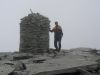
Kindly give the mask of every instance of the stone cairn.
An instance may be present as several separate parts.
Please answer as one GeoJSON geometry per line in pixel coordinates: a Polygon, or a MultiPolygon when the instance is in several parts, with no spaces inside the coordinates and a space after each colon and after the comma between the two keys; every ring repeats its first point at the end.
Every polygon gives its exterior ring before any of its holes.
{"type": "Polygon", "coordinates": [[[20,28],[20,52],[24,52],[39,53],[44,53],[48,51],[49,47],[49,28],[50,20],[46,17],[42,15],[41,15],[38,13],[32,13],[27,16],[21,19],[20,28]]]}

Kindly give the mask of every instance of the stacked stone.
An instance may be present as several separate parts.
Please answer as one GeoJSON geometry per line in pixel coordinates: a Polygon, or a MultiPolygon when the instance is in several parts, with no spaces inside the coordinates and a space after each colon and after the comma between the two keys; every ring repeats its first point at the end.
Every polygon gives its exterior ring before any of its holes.
{"type": "Polygon", "coordinates": [[[42,53],[47,52],[47,51],[49,48],[49,24],[50,22],[48,18],[44,16],[39,14],[40,13],[34,13],[30,14],[27,16],[21,19],[20,28],[20,52],[27,52],[38,53],[42,53]]]}

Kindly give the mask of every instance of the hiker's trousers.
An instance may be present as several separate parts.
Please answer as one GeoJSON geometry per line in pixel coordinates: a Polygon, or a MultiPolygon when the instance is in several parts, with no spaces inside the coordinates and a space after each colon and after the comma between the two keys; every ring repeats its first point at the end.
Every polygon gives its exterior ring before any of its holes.
{"type": "Polygon", "coordinates": [[[54,40],[54,45],[56,49],[56,50],[60,51],[61,49],[61,38],[57,39],[56,37],[54,40]]]}

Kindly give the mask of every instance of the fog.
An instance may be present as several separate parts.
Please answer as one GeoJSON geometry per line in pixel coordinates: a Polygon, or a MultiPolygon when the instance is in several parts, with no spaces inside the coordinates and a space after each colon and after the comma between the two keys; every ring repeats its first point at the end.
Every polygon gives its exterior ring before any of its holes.
{"type": "MultiPolygon", "coordinates": [[[[61,25],[63,30],[64,35],[62,39],[62,49],[67,49],[80,47],[84,47],[100,49],[100,29],[100,0],[0,0],[0,52],[7,52],[11,51],[11,52],[20,50],[19,49],[20,37],[20,19],[26,16],[30,13],[31,13],[30,10],[31,8],[34,13],[40,12],[39,13],[41,14],[48,17],[50,19],[51,23],[50,22],[51,28],[54,27],[54,22],[57,21],[59,22],[59,25],[61,25]]],[[[50,33],[50,48],[54,48],[53,44],[53,40],[54,38],[53,33],[50,33]]]]}

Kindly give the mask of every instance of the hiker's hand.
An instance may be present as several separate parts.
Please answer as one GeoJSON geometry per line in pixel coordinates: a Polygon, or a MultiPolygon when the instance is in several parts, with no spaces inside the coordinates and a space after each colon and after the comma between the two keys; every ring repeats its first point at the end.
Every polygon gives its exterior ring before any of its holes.
{"type": "Polygon", "coordinates": [[[51,25],[49,25],[49,31],[52,32],[51,27],[51,25]]]}

